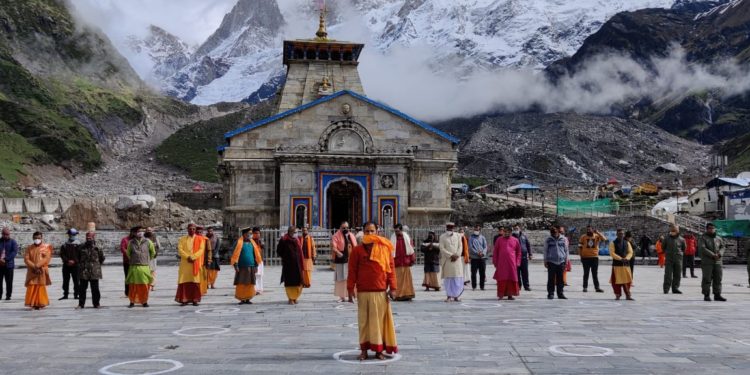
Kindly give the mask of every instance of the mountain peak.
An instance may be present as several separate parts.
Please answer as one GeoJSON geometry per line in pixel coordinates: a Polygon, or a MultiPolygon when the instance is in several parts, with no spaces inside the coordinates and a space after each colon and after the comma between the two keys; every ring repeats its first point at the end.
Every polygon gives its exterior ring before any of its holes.
{"type": "Polygon", "coordinates": [[[253,30],[255,31],[264,30],[273,35],[276,35],[284,24],[284,19],[276,0],[239,0],[229,13],[225,15],[219,28],[200,46],[196,52],[196,56],[202,56],[208,54],[234,35],[242,33],[247,30],[253,30]]]}

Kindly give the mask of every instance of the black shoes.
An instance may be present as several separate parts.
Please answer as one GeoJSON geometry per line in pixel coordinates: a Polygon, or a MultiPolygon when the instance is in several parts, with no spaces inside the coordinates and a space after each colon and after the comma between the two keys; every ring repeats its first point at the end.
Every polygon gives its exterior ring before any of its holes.
{"type": "Polygon", "coordinates": [[[681,294],[683,293],[679,290],[676,290],[676,289],[671,292],[674,294],[681,294]]]}
{"type": "Polygon", "coordinates": [[[547,296],[548,299],[551,300],[555,297],[554,296],[550,294],[550,295],[547,296]]]}
{"type": "Polygon", "coordinates": [[[525,291],[531,291],[533,290],[529,287],[524,288],[525,291]]]}
{"type": "Polygon", "coordinates": [[[708,302],[712,301],[712,300],[708,294],[704,295],[704,301],[708,301],[708,302]]]}
{"type": "Polygon", "coordinates": [[[129,308],[133,308],[134,307],[134,303],[130,303],[128,307],[129,308]]]}
{"type": "Polygon", "coordinates": [[[567,297],[563,294],[558,294],[558,299],[567,299],[567,297]]]}
{"type": "Polygon", "coordinates": [[[587,288],[583,288],[583,292],[586,293],[587,293],[587,288]]]}
{"type": "Polygon", "coordinates": [[[143,305],[142,303],[142,307],[147,308],[149,307],[148,303],[144,303],[143,305]]]}
{"type": "Polygon", "coordinates": [[[604,293],[604,290],[597,288],[596,291],[598,293],[604,293]]]}
{"type": "Polygon", "coordinates": [[[715,295],[714,297],[714,301],[720,301],[722,302],[727,301],[725,298],[720,295],[715,295]]]}
{"type": "Polygon", "coordinates": [[[67,300],[68,298],[67,294],[66,296],[65,294],[64,296],[58,299],[59,300],[67,300]]]}

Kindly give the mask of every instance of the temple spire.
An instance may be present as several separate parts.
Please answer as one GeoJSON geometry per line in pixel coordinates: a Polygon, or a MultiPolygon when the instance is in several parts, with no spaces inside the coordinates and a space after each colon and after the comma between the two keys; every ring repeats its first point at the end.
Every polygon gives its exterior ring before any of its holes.
{"type": "Polygon", "coordinates": [[[328,34],[326,28],[326,22],[325,18],[327,13],[325,2],[323,0],[320,7],[320,11],[319,28],[316,34],[316,40],[321,41],[328,41],[328,34]]]}

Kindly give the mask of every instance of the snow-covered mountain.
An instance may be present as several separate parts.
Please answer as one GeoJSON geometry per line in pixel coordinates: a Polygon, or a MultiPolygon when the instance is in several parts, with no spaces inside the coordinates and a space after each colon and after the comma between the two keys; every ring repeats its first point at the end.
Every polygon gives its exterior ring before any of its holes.
{"type": "MultiPolygon", "coordinates": [[[[421,51],[430,51],[430,69],[460,77],[479,71],[489,71],[503,67],[521,67],[542,69],[552,62],[575,53],[587,37],[598,30],[604,22],[617,13],[655,7],[670,8],[676,0],[357,0],[328,1],[331,38],[365,41],[370,49],[384,54],[401,47],[419,47],[421,51]]],[[[143,53],[153,56],[153,77],[160,79],[160,87],[169,94],[197,104],[247,100],[251,95],[257,100],[283,81],[281,50],[283,38],[311,37],[318,23],[311,1],[303,0],[239,0],[213,35],[185,59],[180,58],[185,51],[184,45],[166,33],[152,33],[155,40],[150,43],[135,43],[143,53]],[[175,47],[168,52],[158,49],[166,46],[175,47]],[[299,35],[304,28],[309,35],[299,35]],[[263,93],[255,93],[262,88],[263,93]]],[[[135,58],[132,52],[124,51],[129,58],[135,58]]]]}
{"type": "Polygon", "coordinates": [[[142,78],[147,81],[155,83],[163,86],[165,82],[182,68],[189,62],[194,49],[174,35],[157,26],[151,25],[145,38],[141,39],[134,36],[129,37],[127,45],[130,50],[127,56],[131,61],[135,59],[145,62],[147,66],[151,65],[151,69],[143,74],[142,78]]]}

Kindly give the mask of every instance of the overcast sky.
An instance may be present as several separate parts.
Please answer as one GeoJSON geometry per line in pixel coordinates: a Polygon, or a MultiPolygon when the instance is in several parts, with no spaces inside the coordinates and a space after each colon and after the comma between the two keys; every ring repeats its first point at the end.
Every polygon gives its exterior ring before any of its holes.
{"type": "Polygon", "coordinates": [[[213,32],[218,28],[224,15],[229,12],[237,0],[68,0],[75,8],[76,12],[83,20],[101,28],[116,44],[129,35],[144,35],[147,27],[152,24],[158,26],[179,37],[188,44],[197,45],[203,42],[213,32]]]}

